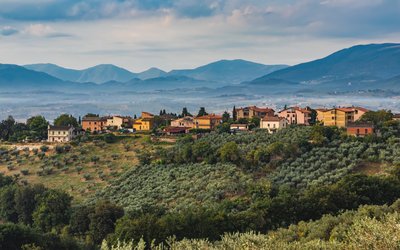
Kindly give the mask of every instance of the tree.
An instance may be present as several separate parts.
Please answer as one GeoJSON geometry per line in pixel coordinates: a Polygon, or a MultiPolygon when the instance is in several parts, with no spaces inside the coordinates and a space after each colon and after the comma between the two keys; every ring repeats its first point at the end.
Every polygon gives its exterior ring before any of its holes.
{"type": "Polygon", "coordinates": [[[16,192],[15,197],[15,208],[18,214],[18,222],[28,225],[32,225],[33,221],[32,215],[37,206],[37,201],[36,197],[41,196],[47,190],[41,183],[36,185],[19,187],[16,192]]]}
{"type": "Polygon", "coordinates": [[[219,149],[219,153],[220,155],[221,161],[228,162],[232,162],[234,163],[238,161],[239,159],[239,152],[238,145],[234,142],[227,142],[219,149]]]}
{"type": "Polygon", "coordinates": [[[115,228],[115,222],[125,214],[122,208],[108,201],[100,201],[96,203],[93,213],[89,215],[90,221],[89,230],[91,235],[94,242],[98,244],[109,234],[113,232],[115,228]]]}
{"type": "Polygon", "coordinates": [[[393,116],[393,113],[389,110],[380,110],[376,111],[369,111],[362,115],[362,116],[360,119],[360,121],[365,122],[370,122],[374,124],[375,125],[379,125],[385,122],[392,120],[393,116]]]}
{"type": "Polygon", "coordinates": [[[49,232],[54,229],[57,231],[61,230],[63,226],[68,224],[70,218],[71,204],[72,197],[66,193],[61,191],[53,190],[48,190],[42,195],[38,199],[38,205],[33,214],[34,226],[39,229],[45,232],[49,232]]]}
{"type": "Polygon", "coordinates": [[[12,116],[8,116],[8,118],[0,123],[0,139],[6,140],[10,139],[9,138],[13,133],[13,127],[15,123],[15,121],[13,117],[12,116]]]}
{"type": "Polygon", "coordinates": [[[90,219],[90,217],[89,219],[90,214],[94,213],[94,207],[90,206],[78,206],[73,209],[70,220],[70,232],[74,235],[83,235],[87,232],[89,231],[90,219]]]}
{"type": "Polygon", "coordinates": [[[233,108],[232,115],[233,120],[236,121],[237,119],[237,113],[235,105],[233,108]]]}
{"type": "Polygon", "coordinates": [[[35,116],[33,117],[32,117],[27,120],[27,124],[30,130],[31,135],[35,138],[40,140],[47,139],[48,123],[46,120],[43,116],[35,116]]]}
{"type": "Polygon", "coordinates": [[[223,122],[227,122],[230,118],[230,114],[226,111],[225,111],[222,116],[222,118],[223,122]]]}
{"type": "Polygon", "coordinates": [[[14,196],[15,198],[16,187],[12,185],[4,187],[0,190],[0,220],[4,221],[9,222],[17,223],[18,219],[18,215],[16,210],[15,209],[15,203],[14,196]]]}
{"type": "Polygon", "coordinates": [[[62,114],[54,120],[54,125],[57,126],[69,126],[78,127],[78,122],[76,118],[71,115],[67,114],[62,114]]]}
{"type": "Polygon", "coordinates": [[[186,107],[185,106],[182,110],[182,112],[181,116],[183,117],[188,116],[192,116],[188,111],[186,107]]]}
{"type": "Polygon", "coordinates": [[[92,113],[88,113],[83,117],[99,117],[99,115],[97,114],[92,113]]]}
{"type": "Polygon", "coordinates": [[[208,115],[208,114],[205,109],[205,107],[200,107],[200,109],[198,113],[198,116],[203,116],[208,115]]]}

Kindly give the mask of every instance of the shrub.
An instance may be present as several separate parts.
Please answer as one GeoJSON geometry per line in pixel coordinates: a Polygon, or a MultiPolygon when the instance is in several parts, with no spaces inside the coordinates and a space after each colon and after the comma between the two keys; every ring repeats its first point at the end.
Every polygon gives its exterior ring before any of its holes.
{"type": "Polygon", "coordinates": [[[48,146],[44,145],[40,147],[41,152],[47,152],[49,148],[48,146]]]}
{"type": "Polygon", "coordinates": [[[86,181],[91,179],[91,175],[89,173],[85,173],[83,176],[83,177],[86,181]]]}
{"type": "Polygon", "coordinates": [[[20,171],[24,176],[25,174],[25,176],[29,174],[29,170],[27,169],[23,169],[20,171]]]}

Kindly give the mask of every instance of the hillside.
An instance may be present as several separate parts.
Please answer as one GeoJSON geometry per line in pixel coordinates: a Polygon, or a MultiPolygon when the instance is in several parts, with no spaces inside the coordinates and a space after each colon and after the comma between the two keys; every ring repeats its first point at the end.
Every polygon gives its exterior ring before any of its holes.
{"type": "Polygon", "coordinates": [[[400,44],[391,44],[380,44],[360,45],[338,51],[324,58],[283,69],[264,76],[256,80],[258,82],[269,79],[280,79],[289,81],[309,83],[314,84],[340,80],[344,81],[351,78],[355,80],[359,78],[375,80],[378,79],[385,79],[393,77],[399,74],[400,70],[400,44]]]}
{"type": "Polygon", "coordinates": [[[0,87],[4,89],[16,89],[20,88],[27,89],[36,89],[34,88],[45,90],[45,88],[56,88],[66,84],[65,82],[59,79],[44,73],[26,69],[26,68],[15,65],[5,64],[0,64],[0,87]]]}
{"type": "Polygon", "coordinates": [[[137,76],[139,79],[146,80],[148,79],[162,77],[167,75],[167,72],[164,71],[160,69],[156,68],[153,67],[145,71],[138,73],[137,76]]]}
{"type": "Polygon", "coordinates": [[[44,72],[55,77],[68,81],[81,83],[86,82],[91,82],[99,84],[109,81],[114,81],[125,82],[137,77],[137,74],[131,72],[125,69],[109,64],[103,64],[99,65],[89,68],[81,70],[70,69],[61,67],[53,64],[33,64],[29,65],[24,65],[25,68],[41,72],[44,72]]]}
{"type": "Polygon", "coordinates": [[[285,65],[265,65],[248,61],[242,60],[221,60],[194,69],[178,70],[173,70],[167,73],[170,75],[181,75],[201,80],[212,81],[217,81],[227,83],[240,83],[244,81],[248,81],[277,70],[282,69],[288,67],[285,65]]]}

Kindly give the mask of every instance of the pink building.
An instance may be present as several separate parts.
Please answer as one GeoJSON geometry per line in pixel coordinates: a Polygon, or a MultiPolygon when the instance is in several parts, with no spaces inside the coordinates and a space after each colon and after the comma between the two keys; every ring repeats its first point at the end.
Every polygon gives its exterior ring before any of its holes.
{"type": "Polygon", "coordinates": [[[311,111],[307,108],[294,107],[290,107],[288,108],[283,110],[279,112],[278,111],[278,116],[282,118],[286,118],[289,124],[293,124],[310,125],[311,113],[311,111]]]}

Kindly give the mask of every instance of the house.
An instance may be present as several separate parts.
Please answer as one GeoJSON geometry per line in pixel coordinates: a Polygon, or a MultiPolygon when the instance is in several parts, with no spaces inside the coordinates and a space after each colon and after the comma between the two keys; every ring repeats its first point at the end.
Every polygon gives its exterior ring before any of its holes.
{"type": "Polygon", "coordinates": [[[222,124],[222,116],[213,114],[209,114],[211,115],[199,116],[194,118],[194,123],[193,128],[197,129],[201,129],[214,130],[218,125],[222,124]]]}
{"type": "Polygon", "coordinates": [[[263,129],[268,129],[266,130],[270,133],[274,133],[278,130],[283,129],[288,127],[288,121],[286,118],[277,116],[267,116],[260,120],[260,128],[263,129]]]}
{"type": "Polygon", "coordinates": [[[165,134],[170,135],[176,135],[189,133],[189,129],[190,131],[191,127],[179,127],[169,126],[171,127],[166,127],[163,131],[165,134]]]}
{"type": "Polygon", "coordinates": [[[182,118],[181,118],[171,121],[171,126],[174,127],[188,127],[193,128],[194,126],[194,118],[190,116],[186,116],[182,118]]]}
{"type": "Polygon", "coordinates": [[[394,114],[392,119],[396,121],[400,121],[400,114],[394,114]]]}
{"type": "Polygon", "coordinates": [[[101,132],[106,129],[107,123],[107,117],[99,117],[95,116],[91,117],[86,117],[86,116],[82,118],[82,123],[81,121],[82,128],[84,131],[88,131],[92,133],[96,133],[101,132]]]}
{"type": "Polygon", "coordinates": [[[374,134],[375,130],[373,125],[369,123],[349,123],[347,126],[347,133],[348,135],[352,135],[358,137],[365,137],[363,136],[374,134]]]}
{"type": "Polygon", "coordinates": [[[49,125],[48,128],[48,142],[54,142],[63,143],[72,141],[76,136],[77,134],[73,126],[53,126],[49,125]]]}
{"type": "Polygon", "coordinates": [[[354,113],[355,113],[353,108],[334,108],[330,109],[317,109],[317,117],[318,121],[322,122],[324,126],[332,126],[343,127],[347,127],[348,124],[354,122],[354,113]]]}
{"type": "Polygon", "coordinates": [[[356,107],[352,106],[354,107],[341,107],[329,109],[317,109],[317,119],[321,122],[326,126],[348,127],[347,126],[348,124],[359,120],[365,113],[369,111],[370,110],[360,107],[356,107]]]}
{"type": "Polygon", "coordinates": [[[138,119],[134,120],[133,124],[133,128],[137,131],[149,131],[153,129],[154,125],[154,115],[150,113],[146,112],[142,112],[141,115],[142,116],[138,119]]]}
{"type": "Polygon", "coordinates": [[[269,108],[261,108],[254,106],[248,106],[250,107],[236,108],[235,110],[237,119],[245,118],[246,119],[250,119],[254,117],[263,118],[267,116],[274,116],[275,111],[273,109],[269,108]]]}
{"type": "Polygon", "coordinates": [[[230,126],[230,130],[231,132],[235,132],[248,131],[249,129],[249,128],[248,124],[231,124],[230,126]]]}
{"type": "Polygon", "coordinates": [[[110,116],[112,117],[108,117],[107,120],[106,126],[110,128],[119,129],[121,129],[126,126],[128,127],[131,123],[131,118],[126,116],[110,116]]]}
{"type": "Polygon", "coordinates": [[[354,111],[354,121],[358,121],[365,113],[369,111],[368,109],[361,107],[352,107],[354,111]]]}
{"type": "Polygon", "coordinates": [[[287,119],[289,124],[309,125],[310,125],[311,115],[312,111],[308,108],[293,107],[289,107],[289,108],[282,110],[278,112],[278,116],[287,119]]]}

